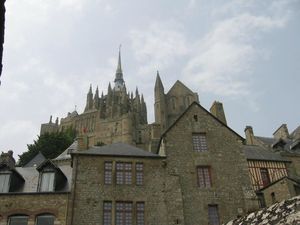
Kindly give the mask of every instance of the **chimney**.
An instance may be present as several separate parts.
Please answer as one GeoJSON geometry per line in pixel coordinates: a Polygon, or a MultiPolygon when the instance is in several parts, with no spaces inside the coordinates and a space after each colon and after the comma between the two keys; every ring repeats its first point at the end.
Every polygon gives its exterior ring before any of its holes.
{"type": "Polygon", "coordinates": [[[83,151],[88,149],[89,145],[89,140],[87,135],[83,136],[76,137],[78,138],[76,139],[78,143],[78,151],[83,151]]]}
{"type": "Polygon", "coordinates": [[[254,145],[254,137],[253,128],[250,126],[246,126],[245,130],[244,130],[246,138],[246,144],[249,145],[254,145]]]}
{"type": "Polygon", "coordinates": [[[274,138],[277,139],[287,139],[289,138],[289,134],[288,129],[286,124],[282,124],[273,134],[274,138]]]}
{"type": "Polygon", "coordinates": [[[0,158],[0,165],[6,164],[4,165],[6,165],[11,169],[15,168],[15,163],[16,163],[14,158],[13,157],[13,152],[14,151],[10,150],[6,153],[2,152],[0,158]]]}
{"type": "Polygon", "coordinates": [[[226,125],[227,125],[227,123],[223,107],[223,104],[221,103],[222,102],[214,101],[210,109],[210,112],[221,121],[226,125]]]}

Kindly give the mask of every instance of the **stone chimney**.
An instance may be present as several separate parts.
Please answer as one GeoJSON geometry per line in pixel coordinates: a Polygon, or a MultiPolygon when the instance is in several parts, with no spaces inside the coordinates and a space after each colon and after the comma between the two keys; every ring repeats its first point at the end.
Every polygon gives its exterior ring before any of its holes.
{"type": "Polygon", "coordinates": [[[288,129],[286,124],[282,124],[273,134],[274,138],[277,139],[287,139],[289,138],[289,134],[288,129]]]}
{"type": "Polygon", "coordinates": [[[78,138],[76,139],[78,143],[78,151],[83,151],[88,149],[89,145],[89,139],[87,135],[83,136],[76,137],[78,138]]]}
{"type": "Polygon", "coordinates": [[[11,169],[15,168],[15,163],[16,163],[14,158],[13,157],[13,152],[14,151],[10,150],[6,153],[2,152],[0,158],[0,165],[6,164],[4,165],[6,165],[11,169]]]}
{"type": "Polygon", "coordinates": [[[214,101],[210,109],[210,112],[221,121],[225,124],[227,125],[227,123],[223,107],[223,104],[221,102],[215,101],[214,101]]]}
{"type": "Polygon", "coordinates": [[[244,130],[246,138],[246,144],[249,145],[254,145],[254,137],[253,128],[250,126],[246,126],[245,130],[244,130]]]}

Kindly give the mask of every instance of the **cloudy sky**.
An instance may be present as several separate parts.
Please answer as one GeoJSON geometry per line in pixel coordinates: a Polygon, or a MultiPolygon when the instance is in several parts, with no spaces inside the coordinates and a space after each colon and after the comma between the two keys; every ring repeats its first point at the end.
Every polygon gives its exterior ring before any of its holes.
{"type": "Polygon", "coordinates": [[[128,89],[134,91],[136,87],[144,94],[148,109],[148,120],[153,123],[153,93],[156,71],[159,70],[166,91],[178,79],[199,94],[201,104],[208,110],[214,100],[223,102],[229,126],[243,136],[245,125],[252,125],[256,134],[262,136],[271,136],[274,130],[283,123],[287,123],[290,131],[300,125],[300,107],[299,103],[300,91],[300,0],[214,0],[210,1],[196,0],[127,0],[11,0],[6,2],[6,24],[2,81],[0,89],[0,151],[14,150],[16,156],[27,149],[26,144],[32,143],[39,133],[41,123],[48,122],[50,115],[61,118],[74,109],[76,105],[79,112],[83,111],[87,92],[90,84],[106,92],[109,81],[113,81],[117,62],[118,46],[122,43],[122,63],[125,81],[128,89]]]}

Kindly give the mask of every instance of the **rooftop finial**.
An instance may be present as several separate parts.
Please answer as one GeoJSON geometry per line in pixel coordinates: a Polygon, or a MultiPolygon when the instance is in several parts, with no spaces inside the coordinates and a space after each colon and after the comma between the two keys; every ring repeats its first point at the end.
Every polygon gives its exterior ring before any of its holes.
{"type": "Polygon", "coordinates": [[[115,85],[114,90],[119,91],[121,91],[124,85],[123,75],[121,63],[121,45],[120,43],[119,49],[118,64],[117,68],[114,83],[115,81],[115,85]]]}
{"type": "Polygon", "coordinates": [[[121,60],[121,44],[119,45],[119,49],[118,64],[116,73],[122,73],[121,60]]]}

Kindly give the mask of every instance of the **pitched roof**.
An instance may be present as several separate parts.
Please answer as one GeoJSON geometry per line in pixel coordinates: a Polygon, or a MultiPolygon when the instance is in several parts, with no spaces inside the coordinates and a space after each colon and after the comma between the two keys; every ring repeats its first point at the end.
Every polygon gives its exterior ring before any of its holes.
{"type": "Polygon", "coordinates": [[[46,160],[45,156],[40,152],[38,152],[38,154],[22,167],[31,167],[38,166],[46,160]]]}
{"type": "MultiPolygon", "coordinates": [[[[38,188],[39,178],[39,172],[36,167],[16,167],[15,170],[23,177],[25,181],[23,186],[22,187],[18,192],[25,193],[37,193],[38,188]]],[[[65,186],[59,191],[61,192],[65,192],[70,191],[71,187],[72,172],[72,168],[68,165],[63,165],[58,167],[67,179],[67,182],[65,186]]],[[[15,192],[10,192],[6,194],[15,194],[15,192]]]]}
{"type": "Polygon", "coordinates": [[[199,108],[203,110],[214,119],[218,121],[220,123],[230,131],[234,133],[237,137],[238,136],[243,142],[245,139],[232,129],[226,124],[220,120],[210,112],[207,110],[197,102],[195,101],[194,101],[174,122],[165,130],[161,136],[158,147],[157,152],[158,154],[161,143],[161,142],[163,138],[175,125],[194,105],[198,106],[199,108]]]}
{"type": "Polygon", "coordinates": [[[178,79],[175,83],[170,89],[167,93],[167,95],[171,93],[172,93],[172,92],[176,87],[181,88],[191,93],[192,94],[193,94],[195,93],[180,81],[178,79]]]}
{"type": "Polygon", "coordinates": [[[258,190],[260,191],[264,190],[270,187],[271,186],[272,186],[282,180],[289,180],[293,182],[298,186],[300,187],[300,183],[299,181],[287,176],[285,176],[275,181],[260,189],[258,190]]]}
{"type": "Polygon", "coordinates": [[[247,160],[252,160],[271,161],[277,161],[290,162],[290,161],[282,157],[279,153],[275,153],[265,149],[259,146],[253,145],[244,145],[243,149],[247,160]]]}
{"type": "Polygon", "coordinates": [[[162,157],[158,155],[130,145],[123,143],[113,143],[113,144],[97,147],[99,146],[94,146],[88,149],[89,150],[78,151],[72,152],[72,154],[87,155],[111,156],[126,157],[137,157],[158,158],[162,158],[162,157]]]}
{"type": "Polygon", "coordinates": [[[53,161],[66,160],[71,159],[71,157],[70,153],[77,150],[78,148],[78,142],[76,139],[67,149],[54,159],[53,160],[53,161]]]}

